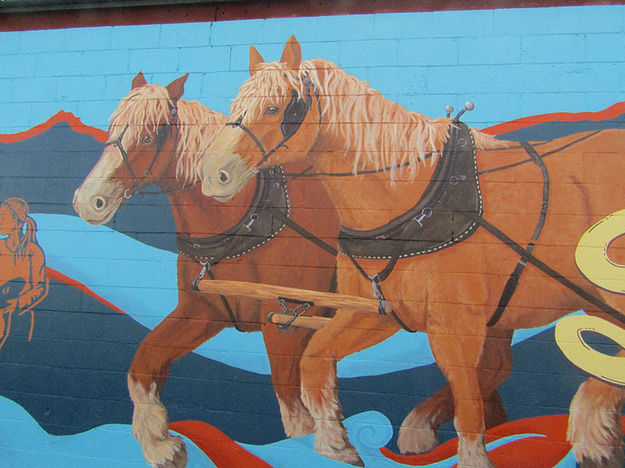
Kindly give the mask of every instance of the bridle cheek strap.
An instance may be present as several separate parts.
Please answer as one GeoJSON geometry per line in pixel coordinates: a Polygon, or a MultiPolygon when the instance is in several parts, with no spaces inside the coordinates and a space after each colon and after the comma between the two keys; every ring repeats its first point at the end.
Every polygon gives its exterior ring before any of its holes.
{"type": "Polygon", "coordinates": [[[319,114],[319,123],[321,123],[321,107],[318,92],[308,77],[304,77],[303,80],[306,86],[306,99],[302,100],[294,89],[290,91],[292,96],[283,113],[283,119],[280,127],[283,137],[272,149],[267,152],[258,137],[247,127],[242,122],[245,113],[241,114],[235,121],[226,123],[226,126],[235,127],[239,128],[249,135],[256,145],[260,152],[262,157],[260,161],[254,165],[254,172],[257,172],[261,167],[276,151],[282,147],[287,148],[286,142],[295,135],[300,128],[305,119],[312,104],[312,98],[310,90],[312,88],[316,96],[319,114]]]}
{"type": "Polygon", "coordinates": [[[126,125],[118,137],[114,140],[106,143],[105,147],[110,145],[118,148],[123,161],[130,174],[132,179],[132,183],[130,187],[124,191],[123,197],[127,199],[131,198],[137,191],[140,185],[150,174],[165,144],[167,137],[178,120],[177,107],[171,109],[172,114],[168,123],[162,126],[166,127],[164,132],[157,131],[156,136],[156,149],[151,161],[141,177],[137,177],[134,171],[122,142],[123,137],[129,126],[129,124],[126,125]]]}

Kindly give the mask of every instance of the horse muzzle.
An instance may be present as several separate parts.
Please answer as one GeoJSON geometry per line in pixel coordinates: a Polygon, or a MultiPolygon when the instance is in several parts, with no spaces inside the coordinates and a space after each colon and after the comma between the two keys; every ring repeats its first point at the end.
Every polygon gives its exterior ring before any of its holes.
{"type": "Polygon", "coordinates": [[[227,202],[239,192],[246,185],[253,173],[249,170],[241,157],[237,154],[224,154],[216,155],[209,153],[202,159],[198,165],[198,174],[201,180],[202,193],[221,202],[227,202]]]}
{"type": "Polygon", "coordinates": [[[113,217],[123,200],[121,195],[123,191],[121,187],[112,187],[110,193],[101,191],[93,192],[88,184],[83,184],[74,192],[73,205],[74,209],[81,218],[91,224],[98,225],[107,223],[113,217]]]}

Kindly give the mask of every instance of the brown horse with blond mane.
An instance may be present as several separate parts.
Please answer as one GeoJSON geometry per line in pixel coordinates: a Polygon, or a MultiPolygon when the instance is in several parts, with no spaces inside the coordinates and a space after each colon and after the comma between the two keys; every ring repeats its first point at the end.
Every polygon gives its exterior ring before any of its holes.
{"type": "MultiPolygon", "coordinates": [[[[225,116],[210,110],[198,102],[182,100],[186,75],[165,87],[147,82],[141,72],[132,80],[132,90],[121,101],[112,116],[108,132],[108,141],[98,162],[75,193],[74,206],[79,215],[91,224],[107,223],[127,199],[148,185],[155,185],[168,196],[178,233],[180,253],[177,260],[178,305],[140,344],[129,370],[128,387],[134,405],[133,433],[139,441],[148,464],[161,467],[182,467],[186,465],[186,451],[182,439],[169,434],[167,413],[159,397],[168,377],[171,364],[226,328],[233,327],[245,332],[262,331],[269,359],[273,382],[286,434],[292,438],[310,433],[315,425],[300,398],[299,359],[313,332],[302,328],[286,334],[267,321],[267,314],[277,306],[248,299],[227,299],[195,291],[191,285],[201,272],[222,279],[236,279],[287,286],[302,286],[328,291],[331,286],[335,263],[334,256],[320,255],[317,248],[286,230],[274,227],[275,237],[264,245],[253,245],[248,252],[225,252],[218,264],[212,259],[211,245],[236,245],[248,231],[242,223],[250,225],[250,220],[244,219],[255,196],[256,184],[252,184],[231,200],[224,198],[219,202],[202,195],[196,171],[200,149],[210,143],[226,120],[225,116]],[[240,226],[239,231],[223,236],[234,226],[240,226]],[[201,249],[195,257],[194,243],[201,249]],[[202,270],[202,264],[209,266],[211,271],[202,270]]],[[[312,196],[316,208],[322,212],[325,220],[318,228],[333,234],[338,227],[337,218],[321,185],[313,181],[306,186],[297,186],[288,191],[288,202],[295,218],[306,226],[318,219],[314,210],[298,210],[298,206],[309,205],[312,196]]],[[[274,181],[264,185],[271,192],[274,181]]],[[[258,222],[264,219],[261,212],[258,222]]]]}
{"type": "MultiPolygon", "coordinates": [[[[329,457],[360,466],[362,461],[347,437],[338,395],[336,365],[341,358],[381,342],[402,328],[427,332],[435,359],[450,384],[437,395],[438,409],[424,402],[407,415],[399,432],[398,446],[403,453],[425,453],[437,444],[436,428],[455,412],[459,466],[492,467],[484,442],[485,428],[489,425],[485,402],[498,401],[497,387],[511,371],[510,338],[514,329],[544,326],[579,308],[622,326],[625,296],[604,291],[590,283],[575,266],[574,251],[579,238],[593,222],[623,207],[621,150],[625,144],[625,132],[617,130],[583,133],[533,145],[502,142],[450,118],[432,119],[402,107],[325,59],[302,60],[300,44],[291,36],[279,62],[265,62],[253,46],[250,52],[250,76],[232,103],[232,121],[218,134],[198,167],[205,195],[231,196],[236,192],[214,185],[220,168],[242,168],[229,174],[239,187],[263,166],[306,161],[312,168],[298,174],[301,180],[321,179],[342,223],[337,260],[338,292],[390,301],[394,313],[376,315],[340,310],[309,342],[300,363],[302,400],[315,421],[315,450],[329,457]],[[454,411],[440,411],[442,400],[448,401],[453,394],[454,411]]],[[[621,466],[623,459],[620,416],[625,390],[592,377],[580,386],[571,404],[568,436],[581,466],[621,466]]]]}

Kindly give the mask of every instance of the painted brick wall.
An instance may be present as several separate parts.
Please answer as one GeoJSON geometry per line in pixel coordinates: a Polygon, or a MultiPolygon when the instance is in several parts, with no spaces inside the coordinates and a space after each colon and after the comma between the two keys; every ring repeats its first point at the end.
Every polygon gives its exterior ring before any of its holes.
{"type": "MultiPolygon", "coordinates": [[[[197,100],[216,111],[229,115],[229,104],[248,75],[249,46],[253,44],[268,61],[278,60],[290,35],[297,36],[305,59],[325,57],[406,108],[433,117],[443,117],[448,103],[459,109],[470,99],[477,108],[463,117],[469,125],[483,130],[524,117],[523,123],[490,129],[499,134],[551,121],[612,120],[611,127],[624,126],[619,112],[568,117],[561,113],[599,112],[625,100],[625,5],[568,7],[341,15],[127,26],[115,26],[0,32],[0,193],[2,200],[17,196],[27,201],[38,226],[38,241],[46,256],[51,291],[36,309],[34,335],[29,342],[27,316],[15,317],[11,333],[0,351],[0,434],[1,466],[146,466],[139,445],[131,435],[132,407],[126,387],[126,373],[138,344],[177,304],[175,227],[165,195],[131,200],[107,226],[92,226],[79,219],[72,209],[72,195],[100,156],[110,116],[140,70],[150,83],[165,85],[188,72],[184,99],[197,100]],[[43,133],[33,129],[61,111],[74,115],[60,114],[43,133]]],[[[208,427],[176,426],[186,438],[190,466],[236,466],[240,464],[286,466],[334,466],[335,462],[315,453],[312,435],[288,441],[283,434],[278,404],[273,395],[264,344],[259,333],[240,334],[230,328],[175,365],[163,397],[173,422],[196,420],[214,426],[235,443],[208,427]]],[[[338,363],[342,401],[350,436],[368,467],[415,463],[415,459],[393,458],[402,417],[420,400],[432,394],[445,381],[433,361],[426,336],[399,331],[393,338],[338,363]]],[[[570,400],[586,374],[569,363],[554,343],[553,326],[515,333],[515,370],[500,390],[510,421],[567,414],[570,400]]],[[[566,419],[554,419],[534,431],[555,427],[552,445],[563,447],[566,419]]],[[[568,445],[562,453],[549,466],[576,466],[568,445]]],[[[452,467],[456,450],[441,452],[430,462],[452,467]]],[[[442,442],[456,437],[449,423],[441,431],[442,442]]],[[[508,466],[530,466],[514,457],[508,466]]],[[[532,430],[515,428],[509,437],[532,430]]]]}

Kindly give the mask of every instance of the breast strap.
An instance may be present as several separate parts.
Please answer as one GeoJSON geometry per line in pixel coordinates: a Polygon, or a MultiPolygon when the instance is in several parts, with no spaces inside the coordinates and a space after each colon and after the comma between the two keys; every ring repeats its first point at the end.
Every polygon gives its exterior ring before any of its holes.
{"type": "Polygon", "coordinates": [[[274,237],[286,226],[280,218],[274,215],[278,212],[288,218],[290,209],[288,194],[283,168],[279,166],[272,166],[261,169],[257,175],[257,186],[251,203],[247,211],[236,225],[221,233],[213,236],[203,237],[193,237],[179,233],[177,237],[177,246],[179,252],[199,262],[214,265],[225,259],[239,257],[261,246],[274,237]]]}
{"type": "Polygon", "coordinates": [[[385,259],[411,257],[435,252],[451,246],[469,237],[478,227],[475,217],[483,214],[483,206],[479,183],[475,149],[471,131],[463,122],[456,122],[450,126],[450,133],[429,184],[420,199],[412,209],[380,227],[370,230],[356,230],[343,226],[340,230],[338,242],[340,253],[359,258],[385,259]],[[458,214],[468,214],[469,216],[458,216],[458,214]]]}

